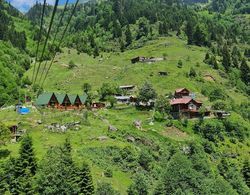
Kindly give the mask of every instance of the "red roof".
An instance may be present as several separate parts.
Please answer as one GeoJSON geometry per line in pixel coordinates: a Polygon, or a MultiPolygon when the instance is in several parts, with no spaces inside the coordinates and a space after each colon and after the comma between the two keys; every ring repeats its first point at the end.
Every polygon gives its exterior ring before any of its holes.
{"type": "Polygon", "coordinates": [[[189,97],[185,98],[172,99],[170,102],[171,105],[186,104],[191,103],[189,102],[194,101],[198,104],[202,104],[202,102],[195,100],[189,97]]]}
{"type": "Polygon", "coordinates": [[[185,88],[178,88],[180,89],[176,89],[175,92],[178,93],[182,92],[184,90],[190,91],[185,88]]]}

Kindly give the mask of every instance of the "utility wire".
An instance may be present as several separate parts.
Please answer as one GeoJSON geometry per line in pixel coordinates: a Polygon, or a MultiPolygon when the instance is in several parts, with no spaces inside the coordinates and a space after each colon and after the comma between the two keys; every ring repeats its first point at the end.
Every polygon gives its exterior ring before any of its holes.
{"type": "Polygon", "coordinates": [[[34,67],[32,77],[32,84],[34,81],[34,79],[36,67],[38,57],[38,53],[40,45],[42,34],[42,29],[44,17],[45,10],[46,4],[46,0],[44,0],[44,2],[41,15],[41,20],[39,33],[38,42],[36,50],[36,55],[34,67]]]}
{"type": "Polygon", "coordinates": [[[50,21],[49,30],[48,30],[45,42],[42,52],[42,53],[38,67],[35,77],[33,85],[34,83],[34,86],[37,79],[38,74],[41,66],[42,60],[44,56],[45,51],[48,41],[52,26],[53,22],[57,9],[59,1],[60,0],[56,0],[55,3],[51,19],[50,21]]]}
{"type": "MultiPolygon", "coordinates": [[[[53,47],[55,44],[56,39],[60,29],[60,27],[62,24],[65,13],[66,12],[69,1],[70,0],[67,0],[65,5],[64,8],[64,9],[61,15],[60,20],[58,24],[54,38],[52,44],[53,47]]],[[[47,60],[44,66],[39,80],[38,85],[41,83],[43,75],[45,71],[48,61],[47,60]]]]}
{"type": "MultiPolygon", "coordinates": [[[[72,12],[70,16],[67,24],[61,38],[59,43],[57,47],[57,48],[61,48],[60,47],[63,41],[65,35],[67,31],[71,20],[73,16],[79,2],[79,0],[77,0],[75,4],[72,12]]],[[[56,51],[50,63],[48,70],[47,69],[46,74],[42,83],[41,88],[42,88],[46,79],[51,68],[53,64],[53,62],[56,56],[56,51]]]]}

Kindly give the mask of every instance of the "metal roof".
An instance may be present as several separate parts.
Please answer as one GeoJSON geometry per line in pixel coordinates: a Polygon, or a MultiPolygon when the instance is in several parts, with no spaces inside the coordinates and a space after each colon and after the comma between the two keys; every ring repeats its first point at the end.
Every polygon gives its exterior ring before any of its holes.
{"type": "Polygon", "coordinates": [[[53,94],[54,93],[44,93],[40,95],[39,94],[37,101],[36,99],[35,105],[40,106],[47,105],[49,102],[53,94]]]}

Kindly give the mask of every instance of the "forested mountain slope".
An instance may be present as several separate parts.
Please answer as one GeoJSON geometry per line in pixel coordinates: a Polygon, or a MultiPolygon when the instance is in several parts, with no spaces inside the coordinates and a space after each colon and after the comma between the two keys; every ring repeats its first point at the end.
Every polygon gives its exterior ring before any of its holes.
{"type": "MultiPolygon", "coordinates": [[[[0,11],[3,28],[0,44],[0,105],[14,105],[19,99],[24,105],[29,107],[31,112],[27,115],[20,115],[11,107],[4,107],[0,112],[0,194],[86,194],[107,195],[126,194],[130,195],[197,194],[250,194],[249,138],[250,134],[249,97],[250,70],[249,66],[250,48],[248,2],[243,0],[236,1],[216,0],[209,1],[197,0],[99,0],[80,4],[77,8],[61,48],[56,48],[52,43],[64,6],[59,6],[52,29],[45,55],[41,59],[41,53],[48,29],[53,7],[46,6],[41,42],[37,62],[41,62],[41,69],[47,70],[44,64],[57,54],[43,86],[31,82],[34,72],[34,63],[39,30],[42,5],[38,3],[24,16],[5,2],[0,1],[0,11]],[[44,92],[56,92],[61,99],[63,94],[88,94],[83,110],[56,109],[54,104],[47,108],[33,106],[38,94],[44,92]],[[191,91],[192,99],[203,102],[203,106],[199,109],[197,118],[182,117],[176,120],[172,114],[170,102],[173,100],[175,89],[186,88],[191,91]],[[125,97],[131,93],[119,90],[119,86],[134,85],[132,96],[138,99],[130,104],[116,102],[113,96],[121,94],[125,97]],[[151,63],[132,63],[131,59],[138,56],[146,57],[151,63]],[[107,105],[102,109],[91,109],[92,103],[107,105]],[[22,135],[18,143],[10,143],[10,138],[22,135]],[[25,103],[24,94],[31,97],[31,102],[25,103]],[[147,107],[147,103],[155,99],[155,105],[147,107]],[[205,117],[207,111],[211,111],[211,116],[205,117]],[[11,35],[20,33],[20,38],[11,35]],[[221,117],[216,112],[226,114],[221,117]],[[15,133],[10,135],[9,128],[15,133]]],[[[73,3],[68,8],[56,39],[57,44],[73,8],[73,3]]],[[[39,70],[38,81],[44,74],[39,70]]]]}

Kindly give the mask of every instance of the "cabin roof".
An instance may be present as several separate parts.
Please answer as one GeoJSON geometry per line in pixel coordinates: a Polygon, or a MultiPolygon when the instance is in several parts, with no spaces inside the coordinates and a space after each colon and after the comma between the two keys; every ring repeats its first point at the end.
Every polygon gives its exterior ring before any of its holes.
{"type": "Polygon", "coordinates": [[[61,104],[62,104],[67,94],[55,94],[57,99],[60,105],[61,104]]]}
{"type": "Polygon", "coordinates": [[[188,89],[184,88],[178,88],[180,89],[176,89],[175,92],[175,93],[179,93],[185,90],[190,91],[188,89]]]}
{"type": "Polygon", "coordinates": [[[83,105],[86,101],[88,96],[86,93],[82,95],[79,95],[79,97],[83,105]]]}
{"type": "Polygon", "coordinates": [[[44,93],[40,95],[39,94],[37,101],[36,99],[35,105],[42,106],[43,105],[47,105],[49,102],[53,94],[54,93],[44,93]]]}
{"type": "Polygon", "coordinates": [[[202,104],[202,102],[198,101],[188,97],[189,98],[183,98],[173,99],[170,101],[170,105],[186,104],[191,103],[189,102],[193,101],[198,104],[202,104]]]}
{"type": "Polygon", "coordinates": [[[122,85],[124,86],[119,86],[120,89],[127,88],[134,88],[136,86],[132,85],[122,85]]]}
{"type": "Polygon", "coordinates": [[[78,96],[79,95],[71,94],[73,95],[68,95],[69,99],[72,105],[73,104],[74,104],[76,100],[76,99],[78,96]]]}

